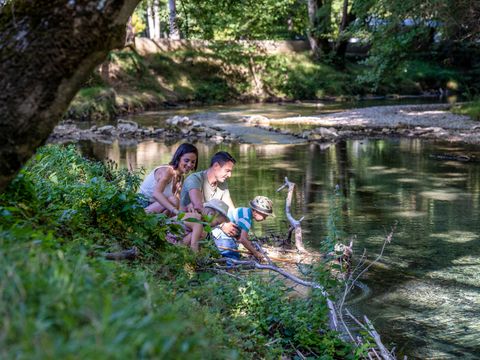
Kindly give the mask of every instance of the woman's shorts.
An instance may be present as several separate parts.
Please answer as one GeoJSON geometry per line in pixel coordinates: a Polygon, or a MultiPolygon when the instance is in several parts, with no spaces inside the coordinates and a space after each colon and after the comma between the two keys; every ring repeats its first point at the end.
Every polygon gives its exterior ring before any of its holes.
{"type": "Polygon", "coordinates": [[[137,203],[143,208],[145,208],[151,204],[151,203],[143,194],[137,193],[137,203]]]}

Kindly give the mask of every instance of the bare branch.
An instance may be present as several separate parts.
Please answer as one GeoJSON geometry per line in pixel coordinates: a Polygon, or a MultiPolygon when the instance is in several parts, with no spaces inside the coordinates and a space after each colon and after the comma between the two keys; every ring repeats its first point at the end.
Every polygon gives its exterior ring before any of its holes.
{"type": "MultiPolygon", "coordinates": [[[[293,218],[291,211],[291,205],[295,183],[290,182],[286,176],[285,179],[285,184],[280,187],[277,191],[279,191],[284,188],[288,187],[288,192],[286,200],[285,210],[287,218],[291,225],[295,234],[295,244],[297,248],[300,252],[307,252],[303,244],[302,231],[300,222],[305,217],[302,217],[300,221],[293,218]]],[[[292,233],[289,229],[289,235],[292,233]]]]}
{"type": "Polygon", "coordinates": [[[395,358],[386,348],[381,341],[380,335],[378,333],[373,326],[369,319],[365,316],[364,317],[365,323],[367,324],[369,333],[373,338],[381,354],[381,358],[385,360],[394,360],[395,358]]]}

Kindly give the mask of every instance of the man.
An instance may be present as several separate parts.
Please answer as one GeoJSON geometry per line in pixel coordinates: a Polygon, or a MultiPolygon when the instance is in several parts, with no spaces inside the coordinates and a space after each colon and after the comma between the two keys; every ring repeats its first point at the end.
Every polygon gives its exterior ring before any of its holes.
{"type": "MultiPolygon", "coordinates": [[[[226,180],[231,176],[236,160],[227,152],[222,151],[216,153],[211,160],[210,167],[206,170],[194,173],[188,176],[185,181],[182,188],[180,200],[180,208],[185,211],[203,213],[203,204],[213,199],[223,200],[227,204],[229,208],[234,209],[234,205],[229,192],[226,180]]],[[[227,222],[222,225],[222,230],[230,236],[234,236],[238,233],[238,229],[235,224],[227,222]]]]}

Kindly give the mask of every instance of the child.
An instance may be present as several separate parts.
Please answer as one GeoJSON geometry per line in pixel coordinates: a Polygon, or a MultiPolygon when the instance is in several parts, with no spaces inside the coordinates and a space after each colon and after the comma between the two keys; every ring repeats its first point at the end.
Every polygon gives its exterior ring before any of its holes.
{"type": "Polygon", "coordinates": [[[264,196],[256,196],[250,203],[250,207],[242,207],[230,210],[228,214],[230,221],[237,225],[240,231],[237,237],[233,238],[224,233],[221,229],[223,224],[213,230],[212,234],[215,240],[215,243],[224,257],[239,258],[239,253],[231,250],[237,250],[238,246],[237,241],[243,245],[247,249],[260,261],[263,259],[263,255],[258,251],[250,241],[248,237],[248,233],[252,225],[252,220],[261,221],[265,220],[267,216],[275,216],[273,213],[273,204],[271,200],[264,196]]]}
{"type": "MultiPolygon", "coordinates": [[[[185,233],[182,239],[178,239],[174,234],[167,234],[167,241],[175,244],[180,242],[187,246],[190,246],[194,252],[198,252],[199,248],[199,242],[201,238],[205,238],[206,234],[203,230],[203,226],[201,222],[186,221],[189,219],[195,219],[199,221],[202,219],[202,216],[214,216],[210,224],[211,228],[229,221],[228,216],[228,206],[224,201],[217,199],[213,199],[203,204],[204,211],[201,215],[197,213],[186,213],[183,217],[184,220],[178,223],[183,227],[185,233]]],[[[173,219],[178,222],[177,217],[173,219]]]]}

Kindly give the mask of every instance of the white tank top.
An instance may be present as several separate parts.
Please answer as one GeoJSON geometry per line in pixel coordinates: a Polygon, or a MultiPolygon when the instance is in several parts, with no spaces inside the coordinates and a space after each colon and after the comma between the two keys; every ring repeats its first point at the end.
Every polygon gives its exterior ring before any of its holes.
{"type": "MultiPolygon", "coordinates": [[[[152,204],[155,200],[153,197],[153,193],[157,182],[155,178],[155,171],[161,168],[170,167],[170,165],[162,165],[157,167],[152,171],[148,174],[142,183],[138,192],[145,196],[152,204]]],[[[167,198],[173,195],[172,188],[172,179],[166,186],[163,193],[167,198]]]]}

